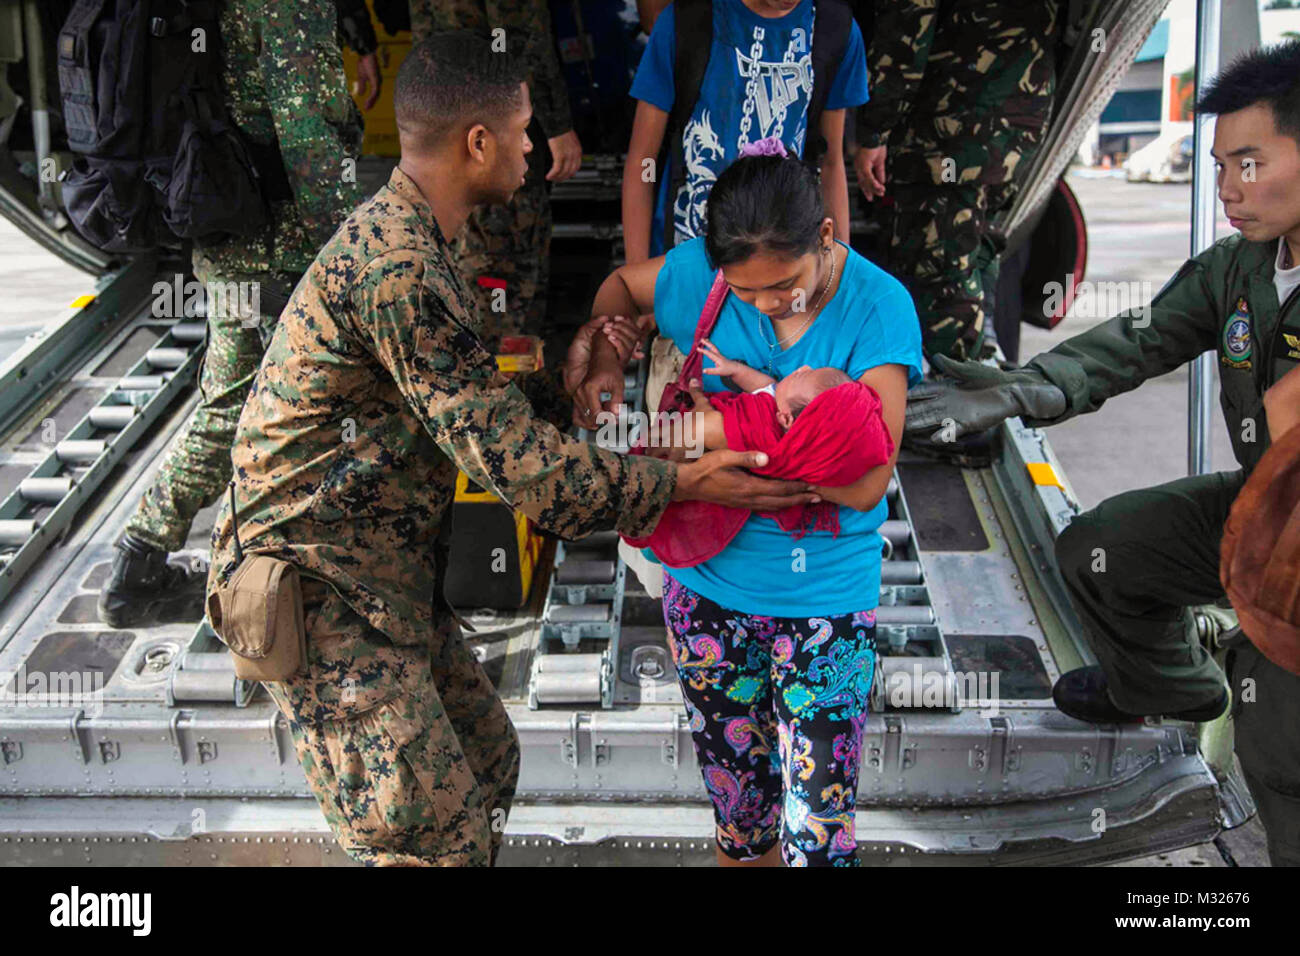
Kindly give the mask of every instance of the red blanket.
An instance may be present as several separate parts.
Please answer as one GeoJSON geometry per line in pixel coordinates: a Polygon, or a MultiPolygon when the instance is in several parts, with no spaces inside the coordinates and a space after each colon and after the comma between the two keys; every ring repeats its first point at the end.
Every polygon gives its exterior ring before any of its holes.
{"type": "MultiPolygon", "coordinates": [[[[712,404],[722,414],[728,448],[766,452],[770,463],[754,473],[831,487],[853,484],[871,469],[889,461],[894,445],[881,417],[880,398],[872,388],[859,382],[848,382],[827,391],[809,403],[788,431],[783,432],[776,418],[776,400],[768,393],[721,393],[709,396],[712,404]]],[[[671,502],[649,538],[625,539],[635,547],[650,547],[659,560],[670,567],[690,567],[716,556],[732,541],[752,512],[703,501],[671,502]]],[[[773,519],[796,539],[810,530],[839,532],[838,505],[824,501],[814,505],[797,506],[762,515],[773,519]]]]}

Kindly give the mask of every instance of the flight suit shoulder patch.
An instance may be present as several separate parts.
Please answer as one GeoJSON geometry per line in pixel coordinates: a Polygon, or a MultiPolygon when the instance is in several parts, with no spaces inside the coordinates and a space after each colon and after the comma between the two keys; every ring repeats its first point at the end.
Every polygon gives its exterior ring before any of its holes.
{"type": "Polygon", "coordinates": [[[1252,356],[1253,346],[1249,304],[1244,296],[1238,296],[1233,312],[1227,318],[1221,335],[1220,350],[1221,364],[1227,367],[1249,370],[1252,366],[1252,356]]]}

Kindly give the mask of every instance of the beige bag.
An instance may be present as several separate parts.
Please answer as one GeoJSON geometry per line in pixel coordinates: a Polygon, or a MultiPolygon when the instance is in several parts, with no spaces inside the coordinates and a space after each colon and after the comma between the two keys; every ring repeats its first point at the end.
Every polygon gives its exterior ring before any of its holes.
{"type": "Polygon", "coordinates": [[[645,399],[646,410],[658,409],[660,407],[662,394],[668,383],[676,380],[680,375],[686,356],[677,349],[671,337],[662,335],[656,336],[651,345],[645,399]]]}
{"type": "MultiPolygon", "coordinates": [[[[650,347],[650,358],[645,397],[647,410],[660,408],[662,394],[668,383],[676,381],[680,374],[686,357],[675,345],[670,336],[655,336],[650,347]]],[[[649,596],[659,599],[662,595],[664,570],[662,565],[649,559],[638,549],[620,539],[619,544],[619,556],[640,581],[649,596]]]]}
{"type": "Polygon", "coordinates": [[[208,595],[207,609],[211,625],[233,654],[237,678],[255,681],[282,681],[297,675],[305,669],[307,658],[301,587],[297,570],[292,564],[267,555],[252,554],[245,557],[226,586],[208,595]]]}

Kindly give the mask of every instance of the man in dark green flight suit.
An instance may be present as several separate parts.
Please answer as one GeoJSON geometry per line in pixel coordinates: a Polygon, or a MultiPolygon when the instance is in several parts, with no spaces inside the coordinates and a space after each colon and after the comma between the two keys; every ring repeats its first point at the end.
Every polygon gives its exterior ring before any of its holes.
{"type": "MultiPolygon", "coordinates": [[[[1221,403],[1240,471],[1200,475],[1114,496],[1075,519],[1058,538],[1055,556],[1099,664],[1063,674],[1053,692],[1063,713],[1095,723],[1129,722],[1150,714],[1208,722],[1229,706],[1224,676],[1196,635],[1189,607],[1223,599],[1218,560],[1225,518],[1246,477],[1283,425],[1284,416],[1265,414],[1265,393],[1300,361],[1300,41],[1293,40],[1234,61],[1214,82],[1198,104],[1201,112],[1217,116],[1213,153],[1219,168],[1219,195],[1231,224],[1238,231],[1187,262],[1147,307],[1119,315],[1010,371],[936,356],[937,367],[954,380],[920,386],[909,395],[908,430],[949,440],[1019,414],[1031,426],[1046,426],[1098,408],[1107,400],[1214,349],[1220,358],[1221,403]]],[[[1273,865],[1300,865],[1300,678],[1271,663],[1245,640],[1229,651],[1229,682],[1235,698],[1236,749],[1266,828],[1273,865]]]]}

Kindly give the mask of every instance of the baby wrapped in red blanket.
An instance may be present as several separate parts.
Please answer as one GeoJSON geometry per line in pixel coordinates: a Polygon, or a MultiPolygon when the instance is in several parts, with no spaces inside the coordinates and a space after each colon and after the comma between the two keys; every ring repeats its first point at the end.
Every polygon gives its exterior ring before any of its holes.
{"type": "MultiPolygon", "coordinates": [[[[706,339],[699,347],[716,365],[704,374],[727,375],[746,392],[705,394],[695,390],[694,426],[702,429],[703,447],[765,452],[769,463],[754,473],[829,487],[852,485],[868,471],[889,461],[894,445],[881,416],[881,405],[877,392],[836,369],[802,367],[778,382],[740,362],[724,359],[706,339]]],[[[707,502],[687,501],[671,503],[649,538],[626,538],[634,547],[649,547],[662,563],[671,567],[690,567],[720,554],[740,530],[752,512],[707,502]]],[[[838,505],[824,501],[764,514],[797,539],[810,530],[839,532],[838,505]]]]}

